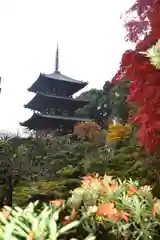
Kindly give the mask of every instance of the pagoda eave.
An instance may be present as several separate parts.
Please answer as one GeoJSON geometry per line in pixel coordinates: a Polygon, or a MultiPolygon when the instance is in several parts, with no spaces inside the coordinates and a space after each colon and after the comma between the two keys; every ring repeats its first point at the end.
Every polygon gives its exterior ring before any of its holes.
{"type": "Polygon", "coordinates": [[[41,72],[38,78],[32,85],[29,89],[28,87],[28,91],[31,92],[37,93],[41,88],[42,92],[44,87],[47,83],[49,87],[50,88],[55,87],[59,87],[62,89],[68,90],[68,96],[72,95],[80,90],[85,87],[88,83],[89,82],[78,81],[80,80],[75,80],[64,75],[58,72],[54,72],[53,74],[42,74],[41,72]],[[59,86],[60,85],[62,86],[59,86]]]}
{"type": "Polygon", "coordinates": [[[52,95],[42,93],[38,92],[30,102],[24,105],[25,108],[29,108],[30,109],[39,111],[44,110],[48,108],[60,108],[66,110],[64,109],[69,109],[76,110],[85,106],[90,101],[80,100],[76,100],[78,99],[64,97],[52,95]]]}
{"type": "Polygon", "coordinates": [[[30,129],[37,130],[54,129],[60,128],[58,127],[61,126],[65,126],[69,128],[71,128],[78,122],[84,122],[89,120],[91,119],[85,118],[71,117],[67,116],[47,115],[36,113],[34,113],[28,120],[22,123],[20,123],[21,126],[26,127],[30,129]]]}

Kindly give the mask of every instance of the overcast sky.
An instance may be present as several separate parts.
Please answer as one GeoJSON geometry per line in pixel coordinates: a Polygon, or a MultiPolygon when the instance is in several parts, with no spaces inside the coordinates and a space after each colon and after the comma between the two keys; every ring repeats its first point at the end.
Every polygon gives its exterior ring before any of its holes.
{"type": "Polygon", "coordinates": [[[124,40],[125,31],[123,28],[123,23],[120,19],[120,14],[132,4],[133,0],[117,0],[113,1],[101,0],[0,0],[0,75],[2,78],[2,93],[0,97],[0,131],[4,130],[9,131],[16,132],[19,127],[19,122],[24,120],[31,116],[31,112],[23,108],[23,105],[29,101],[33,95],[26,90],[37,78],[40,72],[47,73],[54,72],[56,43],[58,40],[60,49],[60,70],[62,73],[80,80],[88,81],[90,85],[85,89],[94,88],[101,88],[106,80],[110,80],[116,71],[122,54],[128,47],[124,40]]]}

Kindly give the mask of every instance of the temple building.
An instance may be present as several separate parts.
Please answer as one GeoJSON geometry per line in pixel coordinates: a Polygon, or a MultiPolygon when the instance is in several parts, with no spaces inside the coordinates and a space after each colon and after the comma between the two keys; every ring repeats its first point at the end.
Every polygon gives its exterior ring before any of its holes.
{"type": "Polygon", "coordinates": [[[35,130],[38,135],[45,134],[62,132],[60,133],[64,134],[72,131],[75,124],[79,122],[87,121],[88,119],[77,117],[75,115],[75,111],[80,108],[84,107],[88,102],[83,100],[77,100],[73,98],[73,94],[84,88],[88,83],[82,81],[76,80],[62,74],[59,70],[59,50],[57,45],[55,64],[55,71],[50,74],[42,74],[41,72],[38,78],[28,90],[29,91],[35,93],[35,95],[31,101],[23,107],[33,110],[33,115],[29,119],[22,123],[20,125],[29,129],[30,130],[35,130]]]}

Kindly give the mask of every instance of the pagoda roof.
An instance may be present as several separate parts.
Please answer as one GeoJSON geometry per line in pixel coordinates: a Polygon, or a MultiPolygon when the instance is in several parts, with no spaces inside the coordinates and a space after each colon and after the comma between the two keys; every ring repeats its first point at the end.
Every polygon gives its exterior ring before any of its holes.
{"type": "Polygon", "coordinates": [[[40,73],[39,77],[38,78],[32,85],[29,89],[28,87],[28,91],[35,92],[35,93],[39,91],[43,92],[44,86],[47,85],[50,87],[55,87],[59,86],[60,88],[64,88],[65,90],[69,89],[68,95],[71,95],[77,92],[83,88],[89,83],[87,82],[86,82],[74,79],[62,74],[58,71],[54,71],[53,73],[49,74],[40,73]],[[59,85],[60,84],[62,85],[59,85]]]}
{"type": "Polygon", "coordinates": [[[84,107],[88,102],[88,101],[65,97],[48,94],[43,94],[45,93],[38,92],[34,97],[28,104],[24,105],[25,108],[27,108],[39,111],[43,110],[48,108],[48,109],[56,107],[55,108],[69,109],[76,110],[76,109],[84,107]]]}
{"type": "Polygon", "coordinates": [[[86,84],[86,85],[89,83],[85,82],[71,78],[67,76],[62,74],[58,71],[54,71],[53,73],[49,74],[44,74],[44,76],[52,79],[57,79],[55,80],[70,82],[70,83],[83,84],[83,85],[86,84]]]}
{"type": "Polygon", "coordinates": [[[61,126],[63,125],[66,126],[71,127],[78,122],[84,122],[90,120],[87,118],[71,117],[67,116],[49,115],[42,114],[38,113],[34,113],[29,119],[22,123],[20,123],[21,126],[26,127],[30,129],[39,130],[37,129],[41,130],[50,129],[56,129],[61,126]]]}

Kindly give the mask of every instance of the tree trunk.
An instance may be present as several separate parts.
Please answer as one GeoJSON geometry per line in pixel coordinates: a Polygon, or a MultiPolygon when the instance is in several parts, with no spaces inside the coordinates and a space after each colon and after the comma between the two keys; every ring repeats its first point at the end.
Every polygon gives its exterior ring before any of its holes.
{"type": "Polygon", "coordinates": [[[1,209],[4,205],[4,203],[6,195],[6,186],[5,183],[1,191],[0,200],[0,207],[1,209]]]}
{"type": "Polygon", "coordinates": [[[12,174],[9,174],[7,181],[7,185],[6,196],[6,205],[10,206],[11,208],[12,206],[12,199],[13,191],[12,178],[12,174]]]}

